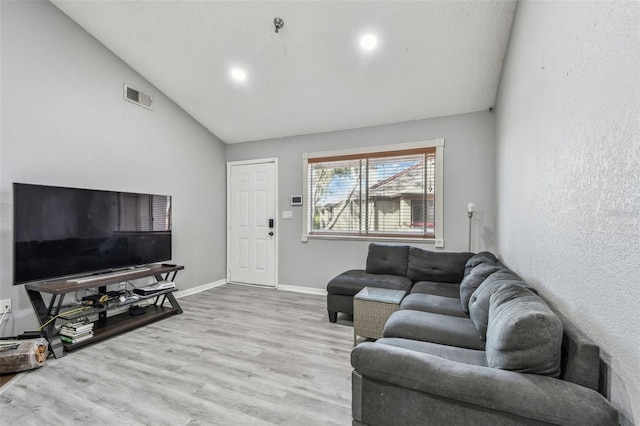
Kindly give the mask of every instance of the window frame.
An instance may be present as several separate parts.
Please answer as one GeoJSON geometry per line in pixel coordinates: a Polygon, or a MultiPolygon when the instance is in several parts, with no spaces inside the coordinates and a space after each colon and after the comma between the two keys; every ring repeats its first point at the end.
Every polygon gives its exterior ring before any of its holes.
{"type": "Polygon", "coordinates": [[[411,242],[433,243],[439,246],[444,244],[443,232],[444,228],[444,210],[443,206],[444,196],[444,172],[443,168],[444,160],[444,151],[445,141],[443,137],[433,140],[349,149],[308,153],[303,153],[303,206],[302,235],[301,239],[304,243],[310,239],[346,240],[404,241],[411,242]],[[413,237],[409,235],[383,235],[379,233],[371,235],[336,234],[332,235],[322,234],[309,234],[308,227],[310,219],[309,208],[309,180],[308,176],[309,170],[309,160],[325,158],[369,155],[373,156],[382,156],[386,154],[401,155],[406,151],[425,149],[435,148],[435,215],[435,222],[434,237],[413,237]]]}

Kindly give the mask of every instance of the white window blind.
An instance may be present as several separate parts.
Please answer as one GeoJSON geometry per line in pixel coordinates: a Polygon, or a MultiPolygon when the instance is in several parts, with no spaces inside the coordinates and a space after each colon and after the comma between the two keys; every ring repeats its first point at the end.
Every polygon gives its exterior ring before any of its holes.
{"type": "Polygon", "coordinates": [[[307,169],[308,174],[307,235],[385,236],[419,238],[435,238],[436,214],[436,147],[385,152],[309,158],[307,169]]]}

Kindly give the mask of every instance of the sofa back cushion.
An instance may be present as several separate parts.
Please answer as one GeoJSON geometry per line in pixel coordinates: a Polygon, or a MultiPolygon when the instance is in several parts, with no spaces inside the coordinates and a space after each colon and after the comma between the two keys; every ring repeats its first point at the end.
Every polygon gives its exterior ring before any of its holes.
{"type": "Polygon", "coordinates": [[[503,270],[503,267],[493,262],[484,262],[474,267],[471,271],[462,281],[460,285],[460,299],[463,311],[467,314],[469,314],[469,303],[471,296],[480,285],[493,273],[503,270]]]}
{"type": "Polygon", "coordinates": [[[518,372],[558,377],[560,373],[563,329],[561,320],[556,316],[542,299],[525,287],[516,286],[503,286],[493,292],[490,298],[489,318],[485,349],[488,363],[490,367],[518,372]]]}
{"type": "Polygon", "coordinates": [[[483,339],[485,339],[488,325],[490,298],[494,291],[504,286],[511,286],[516,285],[528,287],[528,284],[523,281],[514,273],[508,270],[495,272],[487,277],[483,283],[472,294],[469,301],[469,313],[470,317],[483,339]]]}
{"type": "Polygon", "coordinates": [[[376,274],[392,275],[407,276],[407,267],[409,255],[409,246],[389,245],[385,245],[370,243],[366,264],[366,272],[376,274]]]}
{"type": "Polygon", "coordinates": [[[469,258],[465,264],[464,271],[464,276],[467,276],[473,268],[481,264],[486,262],[493,263],[497,263],[497,258],[490,252],[485,251],[476,254],[469,258]]]}
{"type": "Polygon", "coordinates": [[[437,252],[426,250],[416,247],[411,247],[409,251],[409,258],[407,276],[413,281],[424,281],[454,283],[460,283],[463,277],[465,264],[469,258],[474,255],[471,253],[437,252]]]}

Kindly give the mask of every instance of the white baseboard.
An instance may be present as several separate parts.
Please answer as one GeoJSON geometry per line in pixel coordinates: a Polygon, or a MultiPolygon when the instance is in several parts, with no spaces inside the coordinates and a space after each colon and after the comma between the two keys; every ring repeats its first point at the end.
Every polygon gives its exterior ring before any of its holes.
{"type": "Polygon", "coordinates": [[[180,298],[195,294],[212,288],[218,287],[227,283],[227,279],[222,279],[217,281],[205,284],[195,287],[181,291],[178,291],[173,293],[176,298],[180,298]]]}
{"type": "Polygon", "coordinates": [[[295,292],[309,294],[325,296],[327,295],[326,289],[322,289],[306,287],[298,286],[278,284],[276,288],[279,290],[295,292]]]}
{"type": "MultiPolygon", "coordinates": [[[[226,279],[222,279],[217,281],[192,288],[182,291],[178,291],[174,293],[175,297],[179,298],[191,295],[213,288],[223,285],[228,283],[226,279]]],[[[325,296],[327,295],[327,291],[324,289],[313,288],[300,286],[286,285],[280,284],[275,287],[278,290],[325,296]]],[[[251,285],[253,284],[233,283],[229,284],[242,285],[251,285]]],[[[259,287],[270,288],[263,286],[256,286],[259,287]]]]}

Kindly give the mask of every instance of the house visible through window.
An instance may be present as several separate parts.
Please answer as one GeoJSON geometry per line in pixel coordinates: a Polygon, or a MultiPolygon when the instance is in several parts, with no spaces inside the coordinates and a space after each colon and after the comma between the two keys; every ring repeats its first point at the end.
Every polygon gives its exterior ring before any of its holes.
{"type": "Polygon", "coordinates": [[[423,238],[436,238],[437,176],[436,146],[330,156],[310,156],[307,160],[307,235],[312,236],[357,236],[423,238]]]}

